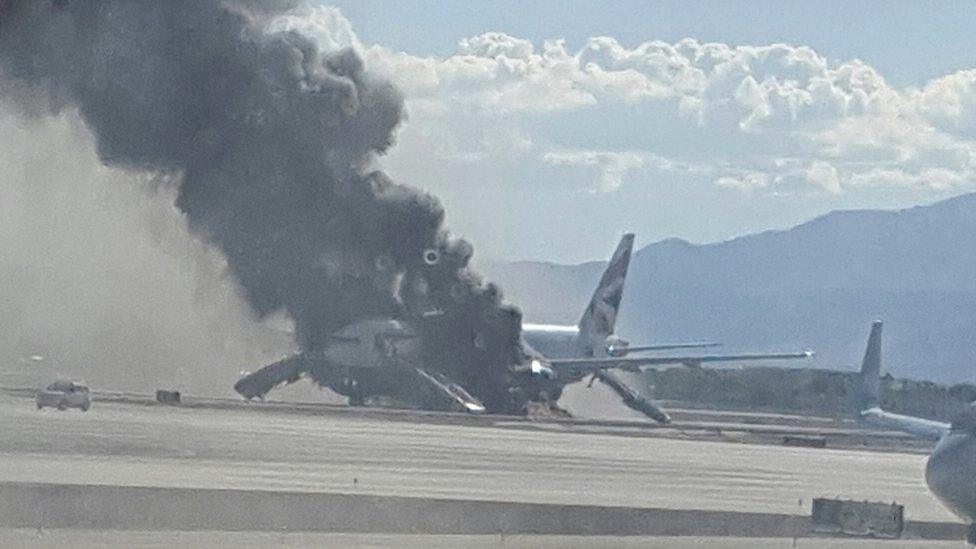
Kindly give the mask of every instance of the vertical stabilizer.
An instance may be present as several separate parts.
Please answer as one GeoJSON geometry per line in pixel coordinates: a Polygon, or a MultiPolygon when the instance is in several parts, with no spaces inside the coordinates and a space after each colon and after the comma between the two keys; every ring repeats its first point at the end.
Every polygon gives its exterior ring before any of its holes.
{"type": "Polygon", "coordinates": [[[857,404],[859,411],[880,407],[881,343],[883,322],[877,319],[872,326],[858,381],[857,404]]]}
{"type": "Polygon", "coordinates": [[[880,401],[882,321],[876,320],[872,326],[855,393],[855,403],[858,408],[858,417],[860,421],[883,428],[897,430],[933,440],[939,440],[950,432],[951,424],[922,418],[891,413],[882,409],[880,401]]]}
{"type": "Polygon", "coordinates": [[[625,233],[621,239],[595,291],[589,304],[578,325],[581,338],[592,346],[603,346],[607,336],[613,334],[618,313],[623,294],[625,279],[629,265],[635,236],[631,233],[625,233]]]}

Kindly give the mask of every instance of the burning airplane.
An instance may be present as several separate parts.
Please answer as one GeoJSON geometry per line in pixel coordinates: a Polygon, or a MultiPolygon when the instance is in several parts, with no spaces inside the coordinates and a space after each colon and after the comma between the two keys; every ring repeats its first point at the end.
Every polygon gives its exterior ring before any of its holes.
{"type": "MultiPolygon", "coordinates": [[[[109,166],[150,176],[138,178],[176,187],[176,203],[195,235],[221,250],[251,309],[260,317],[284,311],[294,322],[298,354],[250,376],[243,394],[260,395],[278,383],[306,375],[358,402],[376,394],[404,395],[424,406],[462,406],[469,410],[520,411],[529,401],[555,402],[563,385],[592,373],[607,381],[607,368],[653,363],[643,358],[604,356],[581,344],[611,335],[620,293],[612,287],[600,289],[601,300],[578,332],[580,356],[550,357],[522,344],[520,311],[503,302],[498,287],[485,283],[469,266],[473,247],[446,231],[442,206],[434,197],[394,181],[377,168],[377,159],[391,147],[404,115],[404,99],[390,83],[369,72],[356,47],[324,49],[315,40],[283,23],[301,3],[293,1],[209,0],[109,0],[85,2],[2,0],[0,4],[0,98],[32,117],[76,111],[92,133],[100,161],[109,166]]],[[[608,278],[622,290],[622,279],[608,278]]],[[[620,354],[619,340],[610,354],[620,354]]]]}
{"type": "MultiPolygon", "coordinates": [[[[532,411],[563,412],[556,404],[566,385],[590,378],[590,384],[599,379],[619,396],[623,404],[660,423],[669,423],[670,417],[654,403],[627,385],[612,369],[636,370],[651,365],[697,365],[714,362],[798,359],[813,355],[809,352],[796,353],[680,355],[629,357],[631,353],[716,346],[711,342],[671,343],[632,346],[614,333],[634,240],[632,233],[622,238],[577,326],[523,325],[519,360],[491,372],[490,376],[471,375],[471,371],[456,363],[437,363],[436,355],[424,354],[424,340],[435,346],[438,337],[420,338],[423,327],[444,325],[443,312],[437,308],[418,315],[410,324],[391,319],[374,319],[350,325],[330,335],[321,350],[297,354],[243,377],[234,387],[244,398],[261,398],[277,386],[307,377],[349,398],[350,404],[357,405],[376,399],[391,397],[402,405],[418,408],[474,412],[523,413],[532,411]]],[[[469,334],[476,348],[483,347],[483,334],[476,332],[469,334]]]]}
{"type": "MultiPolygon", "coordinates": [[[[294,321],[300,357],[326,356],[334,350],[335,337],[345,329],[380,318],[406,323],[416,336],[418,352],[427,368],[458,379],[488,401],[506,398],[508,366],[520,362],[519,311],[502,303],[499,288],[485,283],[467,266],[473,252],[470,244],[447,233],[443,209],[435,197],[391,180],[375,164],[391,146],[404,116],[404,101],[393,85],[369,72],[355,47],[325,49],[311,38],[282,24],[303,3],[285,0],[255,2],[248,0],[110,0],[86,2],[2,0],[0,4],[0,98],[30,117],[77,112],[93,136],[99,158],[107,166],[151,176],[133,179],[176,187],[176,203],[194,234],[219,249],[252,310],[261,317],[284,311],[294,321]]],[[[318,367],[307,371],[332,384],[318,367]]]]}

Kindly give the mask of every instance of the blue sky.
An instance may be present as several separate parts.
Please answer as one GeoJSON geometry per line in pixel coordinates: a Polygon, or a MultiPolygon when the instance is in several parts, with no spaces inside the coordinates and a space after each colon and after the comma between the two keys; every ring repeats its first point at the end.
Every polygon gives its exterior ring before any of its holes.
{"type": "Polygon", "coordinates": [[[942,2],[661,2],[385,2],[340,0],[328,3],[298,26],[330,45],[356,45],[374,71],[394,81],[404,92],[410,117],[398,134],[398,145],[380,164],[396,178],[431,191],[446,204],[450,228],[475,242],[477,257],[575,262],[605,257],[622,231],[637,231],[638,245],[673,236],[700,243],[721,240],[760,230],[787,228],[833,209],[906,207],[972,191],[976,165],[976,73],[974,4],[942,2]]]}

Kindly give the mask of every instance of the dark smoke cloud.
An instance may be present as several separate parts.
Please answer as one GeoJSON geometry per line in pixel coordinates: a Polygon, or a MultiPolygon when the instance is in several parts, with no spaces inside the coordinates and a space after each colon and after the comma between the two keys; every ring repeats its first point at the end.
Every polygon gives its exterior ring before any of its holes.
{"type": "Polygon", "coordinates": [[[327,334],[355,320],[380,315],[423,319],[423,312],[442,312],[423,323],[428,359],[473,387],[497,408],[507,398],[506,366],[518,360],[518,310],[502,305],[497,287],[483,284],[467,266],[473,251],[466,242],[452,238],[443,228],[444,212],[435,198],[394,182],[374,167],[374,159],[390,147],[404,115],[403,98],[389,83],[372,77],[353,49],[323,53],[309,38],[292,31],[269,32],[267,22],[294,6],[292,2],[225,2],[214,0],[0,1],[0,94],[32,115],[55,114],[67,108],[77,109],[94,135],[100,160],[113,167],[173,175],[179,183],[177,207],[186,214],[192,230],[222,250],[251,307],[262,316],[284,309],[295,321],[298,343],[302,349],[315,349],[327,334]],[[423,259],[425,250],[437,250],[438,260],[433,266],[423,259]]]}

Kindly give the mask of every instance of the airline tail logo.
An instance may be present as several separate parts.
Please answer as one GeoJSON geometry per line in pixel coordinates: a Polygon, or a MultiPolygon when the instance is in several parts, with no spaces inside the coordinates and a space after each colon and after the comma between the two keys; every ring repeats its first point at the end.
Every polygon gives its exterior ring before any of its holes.
{"type": "Polygon", "coordinates": [[[634,238],[633,234],[628,233],[624,235],[604,273],[596,290],[579,324],[580,332],[592,338],[603,338],[614,333],[615,325],[624,290],[625,280],[631,256],[634,238]]]}

